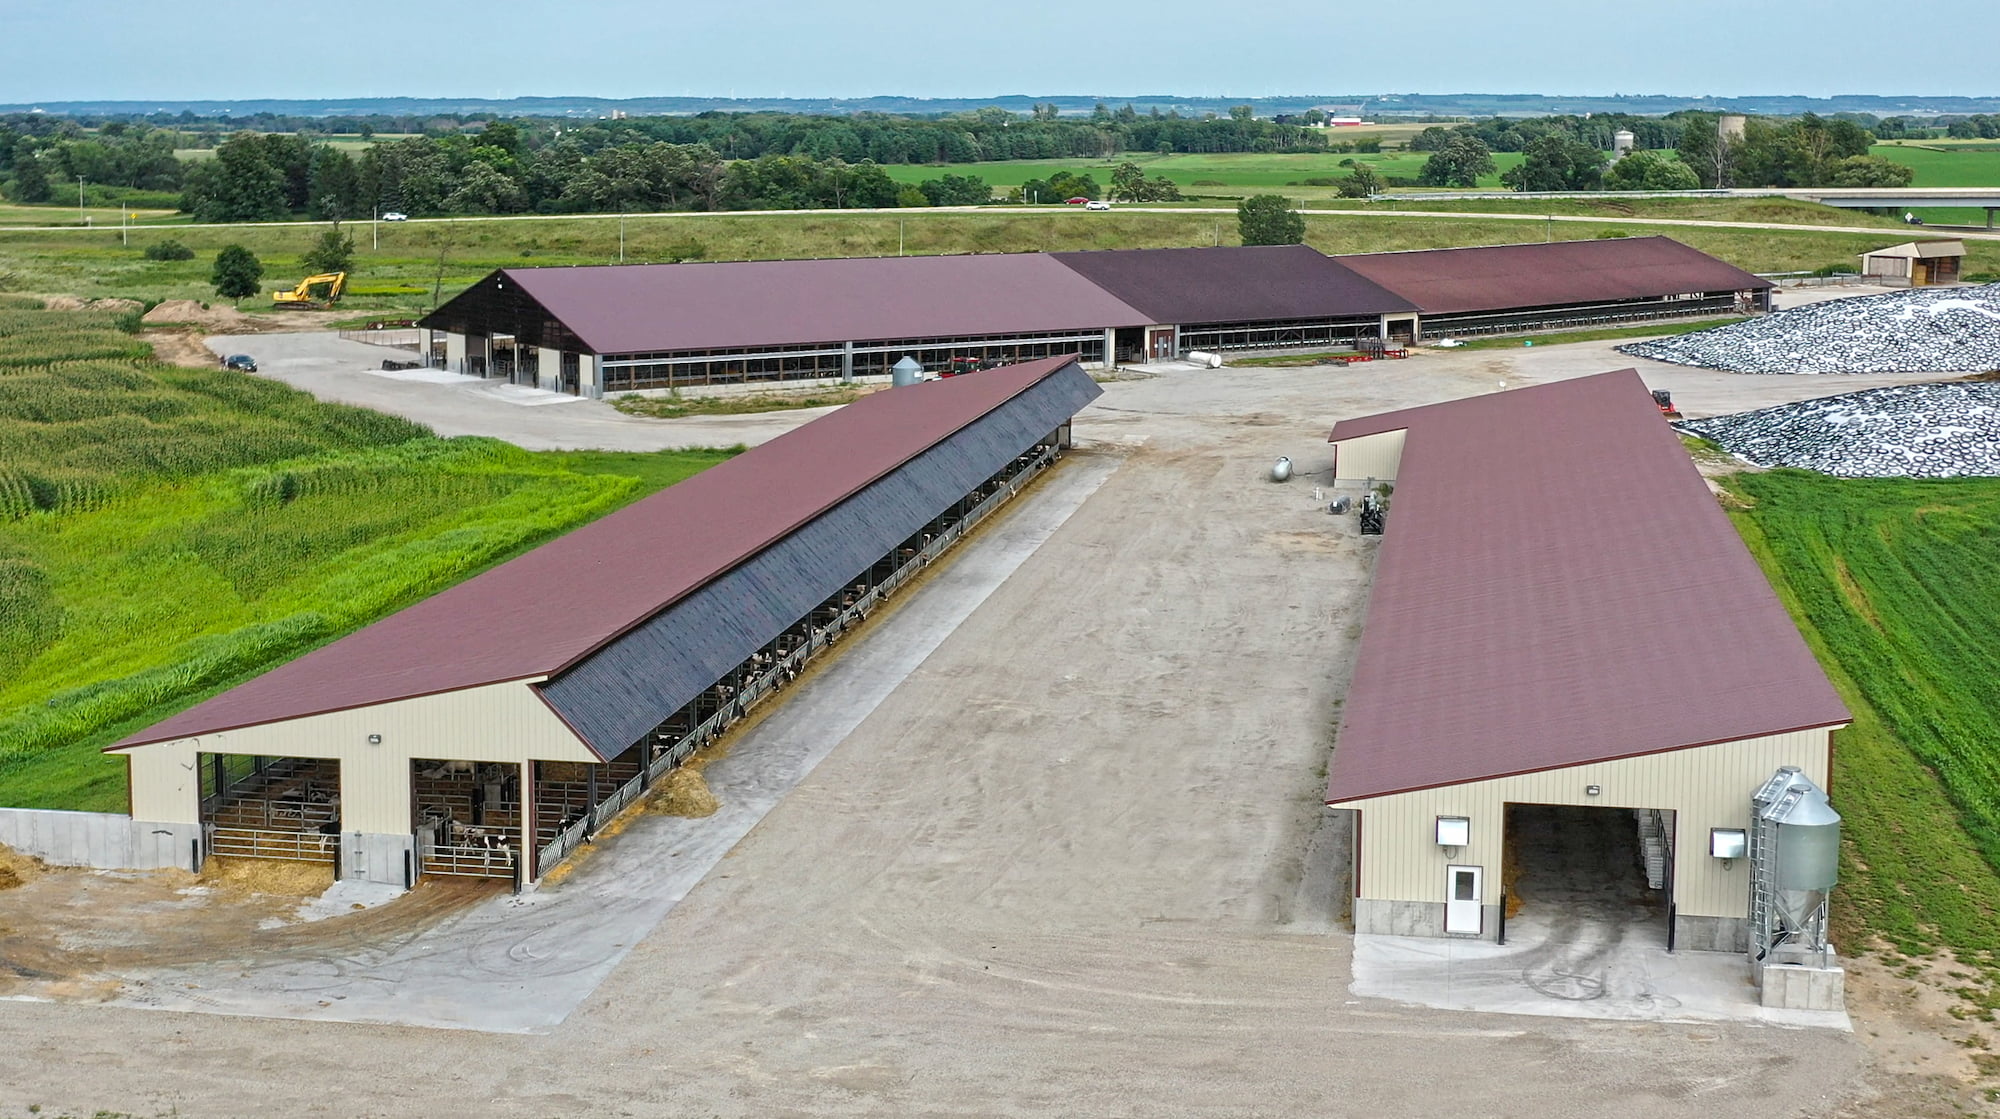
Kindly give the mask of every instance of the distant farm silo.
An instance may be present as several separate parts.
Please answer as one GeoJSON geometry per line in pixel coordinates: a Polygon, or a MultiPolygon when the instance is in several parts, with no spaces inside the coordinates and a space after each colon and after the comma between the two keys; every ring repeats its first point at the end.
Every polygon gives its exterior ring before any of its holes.
{"type": "Polygon", "coordinates": [[[1739,114],[1724,114],[1718,118],[1717,131],[1720,138],[1738,141],[1743,141],[1745,134],[1746,116],[1739,114]]]}

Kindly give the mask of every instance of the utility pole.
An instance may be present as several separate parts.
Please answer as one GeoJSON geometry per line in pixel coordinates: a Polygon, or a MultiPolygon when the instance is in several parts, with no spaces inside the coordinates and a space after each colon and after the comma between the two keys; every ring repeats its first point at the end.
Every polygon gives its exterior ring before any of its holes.
{"type": "Polygon", "coordinates": [[[372,247],[374,251],[379,252],[379,235],[380,207],[378,202],[374,208],[374,217],[371,223],[372,247]]]}
{"type": "Polygon", "coordinates": [[[905,255],[905,219],[899,219],[899,257],[905,255]]]}
{"type": "Polygon", "coordinates": [[[621,207],[619,226],[619,263],[624,264],[626,255],[625,250],[625,212],[621,207]]]}
{"type": "Polygon", "coordinates": [[[80,219],[87,220],[85,212],[84,176],[78,175],[79,193],[79,213],[80,219]]]}
{"type": "Polygon", "coordinates": [[[129,229],[126,203],[121,200],[121,245],[129,248],[129,229]]]}

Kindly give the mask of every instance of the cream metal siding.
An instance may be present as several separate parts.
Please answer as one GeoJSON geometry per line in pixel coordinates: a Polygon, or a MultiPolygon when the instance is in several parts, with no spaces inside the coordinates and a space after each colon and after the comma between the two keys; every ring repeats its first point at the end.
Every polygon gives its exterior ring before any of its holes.
{"type": "Polygon", "coordinates": [[[134,819],[176,823],[198,822],[199,790],[196,763],[198,753],[328,758],[341,761],[341,824],[346,832],[405,833],[411,831],[411,761],[418,758],[513,763],[535,760],[590,762],[598,760],[525,682],[510,682],[228,731],[129,749],[134,819]],[[382,736],[379,746],[367,742],[370,734],[382,736]]]}
{"type": "Polygon", "coordinates": [[[1350,481],[1363,482],[1369,478],[1392,482],[1397,474],[1407,431],[1403,428],[1335,442],[1336,462],[1335,466],[1336,482],[1350,481]]]}
{"type": "Polygon", "coordinates": [[[1520,803],[1674,810],[1675,818],[1675,899],[1683,916],[1745,917],[1749,876],[1747,860],[1735,860],[1728,870],[1706,852],[1711,827],[1748,828],[1751,796],[1781,765],[1799,765],[1813,781],[1827,788],[1831,731],[1822,728],[1400,794],[1342,802],[1335,806],[1361,810],[1358,896],[1371,899],[1442,902],[1447,865],[1485,866],[1482,903],[1492,905],[1500,899],[1505,804],[1520,803]],[[1466,848],[1449,850],[1436,845],[1436,816],[1469,817],[1472,835],[1466,848]],[[1586,795],[1589,784],[1602,788],[1599,796],[1586,795]]]}

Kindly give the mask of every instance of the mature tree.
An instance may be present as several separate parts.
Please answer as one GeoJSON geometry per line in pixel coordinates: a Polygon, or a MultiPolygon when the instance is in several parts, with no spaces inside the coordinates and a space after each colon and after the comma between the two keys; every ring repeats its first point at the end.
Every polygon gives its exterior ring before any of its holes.
{"type": "Polygon", "coordinates": [[[1492,173],[1495,167],[1490,148],[1476,137],[1461,134],[1453,136],[1443,147],[1432,154],[1418,174],[1419,183],[1429,186],[1476,187],[1480,177],[1492,173]]]}
{"type": "Polygon", "coordinates": [[[1701,184],[1694,170],[1664,151],[1634,151],[1610,166],[1605,175],[1606,186],[1612,190],[1672,191],[1697,189],[1701,184]]]}
{"type": "Polygon", "coordinates": [[[1239,235],[1243,245],[1286,245],[1303,243],[1306,229],[1305,218],[1295,210],[1288,199],[1275,195],[1259,195],[1244,199],[1238,206],[1239,235]]]}
{"type": "Polygon", "coordinates": [[[223,248],[218,254],[211,275],[211,281],[218,295],[237,301],[259,292],[264,269],[258,258],[242,245],[233,244],[223,248]]]}
{"type": "Polygon", "coordinates": [[[1424,129],[1409,141],[1407,146],[1410,151],[1435,151],[1442,150],[1456,134],[1450,129],[1434,125],[1424,129]]]}
{"type": "Polygon", "coordinates": [[[1524,161],[1500,176],[1502,183],[1515,191],[1564,191],[1595,190],[1601,188],[1605,155],[1593,146],[1578,142],[1559,132],[1549,132],[1529,142],[1524,150],[1524,161]]]}
{"type": "Polygon", "coordinates": [[[289,215],[285,172],[271,162],[258,135],[241,132],[219,145],[213,159],[202,161],[189,170],[181,206],[201,222],[279,221],[289,215]]]}
{"type": "Polygon", "coordinates": [[[327,146],[320,146],[313,154],[311,183],[308,212],[314,218],[337,221],[349,218],[368,216],[360,198],[360,178],[354,162],[344,151],[327,146]]]}
{"type": "Polygon", "coordinates": [[[1358,198],[1368,198],[1380,192],[1386,185],[1384,181],[1371,165],[1363,163],[1354,163],[1350,174],[1338,181],[1338,192],[1341,197],[1358,198]]]}
{"type": "Polygon", "coordinates": [[[21,203],[40,203],[49,201],[52,192],[46,172],[32,143],[24,138],[15,146],[14,165],[14,182],[11,194],[14,201],[21,203]]]}
{"type": "Polygon", "coordinates": [[[1240,122],[1248,122],[1254,119],[1254,106],[1245,104],[1231,107],[1229,113],[1232,120],[1240,122]]]}
{"type": "Polygon", "coordinates": [[[484,161],[474,161],[465,166],[454,189],[444,200],[443,207],[447,212],[463,214],[492,214],[517,212],[524,207],[524,194],[516,181],[484,161]]]}
{"type": "Polygon", "coordinates": [[[968,175],[964,176],[947,174],[938,179],[924,180],[918,188],[932,206],[959,206],[976,205],[991,201],[992,189],[981,177],[968,175]]]}
{"type": "Polygon", "coordinates": [[[1868,155],[1844,157],[1834,163],[1829,174],[1830,185],[1838,187],[1899,187],[1911,185],[1914,177],[1914,169],[1883,157],[1868,155]]]}
{"type": "Polygon", "coordinates": [[[1728,187],[1734,182],[1733,173],[1741,146],[1736,140],[1719,135],[1717,115],[1704,113],[1688,113],[1682,119],[1683,125],[1676,147],[1681,163],[1696,174],[1699,186],[1703,188],[1728,187]]]}
{"type": "Polygon", "coordinates": [[[302,257],[302,262],[308,271],[314,273],[328,273],[353,271],[354,242],[352,237],[343,235],[337,223],[321,233],[314,244],[302,257]]]}

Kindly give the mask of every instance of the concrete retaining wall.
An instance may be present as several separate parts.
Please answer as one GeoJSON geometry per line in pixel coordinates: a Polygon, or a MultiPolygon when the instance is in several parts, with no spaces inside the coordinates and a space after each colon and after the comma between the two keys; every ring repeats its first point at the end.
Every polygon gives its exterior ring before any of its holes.
{"type": "Polygon", "coordinates": [[[197,825],[143,822],[119,814],[0,808],[0,842],[18,853],[39,858],[53,865],[90,867],[100,869],[155,869],[173,867],[196,870],[196,849],[200,833],[197,825]]]}

